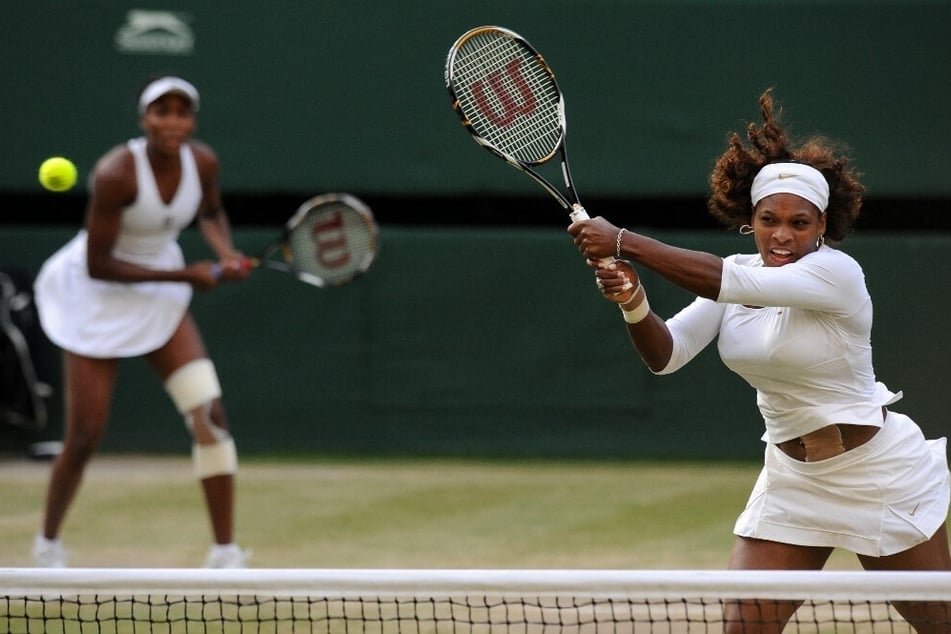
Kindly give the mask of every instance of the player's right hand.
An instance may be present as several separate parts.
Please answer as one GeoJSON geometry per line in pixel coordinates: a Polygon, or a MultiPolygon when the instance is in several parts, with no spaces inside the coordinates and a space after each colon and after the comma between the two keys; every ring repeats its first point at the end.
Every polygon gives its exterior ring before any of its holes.
{"type": "Polygon", "coordinates": [[[588,260],[599,260],[615,256],[616,244],[616,238],[619,228],[600,216],[572,222],[567,229],[580,253],[588,260]]]}

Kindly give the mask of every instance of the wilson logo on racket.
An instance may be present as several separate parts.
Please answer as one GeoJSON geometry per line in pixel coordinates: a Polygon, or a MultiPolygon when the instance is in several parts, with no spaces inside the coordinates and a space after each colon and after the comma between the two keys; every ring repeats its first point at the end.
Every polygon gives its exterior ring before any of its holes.
{"type": "Polygon", "coordinates": [[[292,274],[302,281],[319,287],[338,286],[348,283],[368,270],[375,259],[379,246],[379,236],[377,224],[370,208],[356,197],[345,193],[330,193],[317,196],[304,202],[286,223],[281,234],[260,250],[256,256],[247,259],[247,264],[252,267],[263,266],[292,274]],[[280,259],[271,256],[282,255],[280,259]]]}
{"type": "Polygon", "coordinates": [[[510,125],[519,115],[529,114],[536,109],[536,100],[531,88],[520,73],[521,59],[514,59],[505,65],[504,71],[510,82],[505,82],[502,77],[503,71],[499,70],[488,75],[485,79],[474,82],[470,87],[471,92],[476,101],[480,111],[494,124],[503,127],[510,125]],[[503,111],[500,116],[494,109],[485,91],[486,82],[494,94],[503,111]],[[513,84],[518,90],[522,100],[519,104],[506,87],[506,83],[513,84]]]}
{"type": "Polygon", "coordinates": [[[311,230],[311,235],[318,261],[327,268],[336,268],[346,265],[350,260],[350,253],[344,228],[342,215],[337,212],[330,214],[325,214],[316,220],[311,230]]]}
{"type": "Polygon", "coordinates": [[[568,213],[572,220],[588,218],[575,190],[569,167],[565,137],[565,116],[564,99],[553,72],[539,52],[522,37],[509,29],[488,25],[471,29],[459,36],[450,48],[446,58],[444,77],[452,106],[465,128],[479,145],[527,175],[548,191],[568,213]],[[560,158],[564,192],[560,190],[535,168],[548,163],[557,154],[560,158]]]}

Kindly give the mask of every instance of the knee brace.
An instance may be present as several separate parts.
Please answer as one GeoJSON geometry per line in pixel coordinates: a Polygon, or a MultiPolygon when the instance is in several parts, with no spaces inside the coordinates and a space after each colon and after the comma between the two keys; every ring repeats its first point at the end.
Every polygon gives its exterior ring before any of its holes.
{"type": "Polygon", "coordinates": [[[187,416],[195,409],[204,406],[209,406],[212,401],[221,396],[221,388],[212,360],[205,358],[201,358],[190,362],[182,366],[172,373],[165,381],[165,388],[180,413],[187,416]]]}
{"type": "Polygon", "coordinates": [[[186,425],[194,439],[192,455],[196,476],[202,479],[218,475],[234,474],[237,470],[237,457],[234,442],[228,431],[214,424],[210,415],[213,401],[221,396],[221,389],[213,363],[208,359],[198,359],[184,365],[171,374],[165,382],[165,388],[178,410],[185,418],[186,425]]]}
{"type": "Polygon", "coordinates": [[[195,474],[200,480],[219,475],[234,475],[237,471],[237,452],[233,438],[229,437],[217,440],[214,444],[192,444],[192,457],[195,474]]]}

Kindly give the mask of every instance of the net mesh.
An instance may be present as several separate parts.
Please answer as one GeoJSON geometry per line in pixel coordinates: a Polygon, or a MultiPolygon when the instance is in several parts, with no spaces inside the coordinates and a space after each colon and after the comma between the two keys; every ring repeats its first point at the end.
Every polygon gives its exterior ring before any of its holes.
{"type": "Polygon", "coordinates": [[[457,101],[456,108],[477,135],[501,152],[528,164],[543,163],[553,156],[563,139],[563,102],[554,76],[538,54],[522,41],[502,30],[484,29],[462,39],[451,58],[448,70],[450,83],[457,101]]]}
{"type": "Polygon", "coordinates": [[[0,569],[0,631],[13,633],[210,632],[434,633],[615,634],[646,632],[951,632],[951,573],[745,573],[698,571],[466,571],[384,570],[316,571],[88,570],[48,571],[0,569]]]}
{"type": "Polygon", "coordinates": [[[369,210],[353,199],[343,198],[330,198],[302,208],[303,213],[293,219],[287,242],[290,260],[295,268],[312,282],[320,286],[335,286],[348,282],[369,268],[377,251],[378,238],[375,222],[369,210]]]}

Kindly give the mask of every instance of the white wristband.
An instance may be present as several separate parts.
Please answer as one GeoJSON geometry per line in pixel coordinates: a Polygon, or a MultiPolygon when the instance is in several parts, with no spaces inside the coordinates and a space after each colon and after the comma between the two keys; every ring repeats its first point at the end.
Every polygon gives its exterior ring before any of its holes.
{"type": "Polygon", "coordinates": [[[622,315],[625,321],[630,324],[636,324],[645,319],[650,314],[650,306],[645,293],[644,299],[632,310],[625,310],[622,306],[621,309],[622,315]]]}

